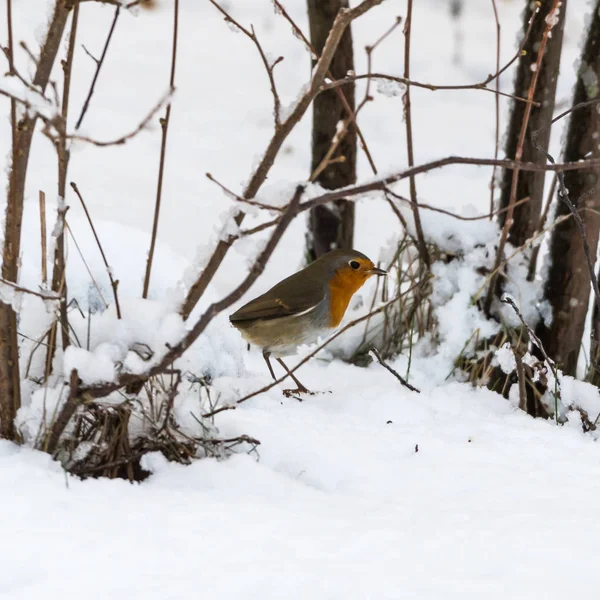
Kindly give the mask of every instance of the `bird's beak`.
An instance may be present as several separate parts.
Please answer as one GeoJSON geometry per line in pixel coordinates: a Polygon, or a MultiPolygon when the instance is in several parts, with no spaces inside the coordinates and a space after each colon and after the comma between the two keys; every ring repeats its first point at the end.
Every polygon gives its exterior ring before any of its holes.
{"type": "Polygon", "coordinates": [[[384,270],[376,267],[372,267],[374,268],[369,269],[368,273],[371,275],[383,276],[387,276],[387,271],[384,270]]]}

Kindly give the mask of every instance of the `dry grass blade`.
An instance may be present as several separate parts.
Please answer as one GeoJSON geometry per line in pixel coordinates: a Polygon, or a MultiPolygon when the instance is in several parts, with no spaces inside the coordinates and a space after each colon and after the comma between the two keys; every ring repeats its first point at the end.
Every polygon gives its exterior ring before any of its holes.
{"type": "Polygon", "coordinates": [[[122,316],[121,313],[118,295],[118,287],[119,281],[113,278],[111,267],[109,265],[101,243],[86,204],[75,182],[71,182],[71,186],[81,203],[98,247],[110,281],[113,292],[117,317],[120,320],[122,316]]]}

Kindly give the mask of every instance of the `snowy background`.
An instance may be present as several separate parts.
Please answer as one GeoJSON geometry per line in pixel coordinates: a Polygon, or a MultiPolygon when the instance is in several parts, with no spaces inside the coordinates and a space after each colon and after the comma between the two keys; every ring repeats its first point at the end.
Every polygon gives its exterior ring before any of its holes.
{"type": "MultiPolygon", "coordinates": [[[[238,455],[226,461],[205,460],[183,468],[150,455],[146,463],[154,475],[141,485],[105,480],[80,482],[43,454],[0,441],[0,599],[116,598],[177,599],[191,596],[320,599],[560,598],[584,596],[594,584],[600,542],[595,532],[600,484],[600,451],[573,418],[563,428],[528,417],[498,395],[446,379],[474,324],[473,315],[463,311],[478,282],[437,266],[441,347],[433,356],[425,343],[415,349],[410,379],[423,393],[410,393],[377,364],[364,369],[325,358],[311,362],[298,374],[309,387],[326,392],[297,403],[272,390],[217,418],[223,437],[246,433],[261,440],[257,455],[238,455]]],[[[233,203],[203,175],[208,172],[239,193],[272,134],[271,95],[262,63],[249,39],[232,31],[206,0],[182,0],[175,96],[170,125],[158,250],[151,285],[152,302],[128,321],[129,332],[116,331],[98,317],[95,343],[114,334],[163,340],[173,334],[168,308],[178,298],[177,285],[212,244],[233,203]]],[[[137,312],[152,219],[161,131],[157,124],[123,146],[105,151],[85,144],[73,144],[68,178],[82,189],[120,286],[124,312],[137,312]]],[[[170,62],[172,2],[161,0],[156,11],[123,11],[84,124],[85,134],[108,140],[132,129],[167,90],[170,62]]],[[[446,0],[415,1],[411,73],[415,80],[443,84],[476,83],[495,70],[495,27],[491,1],[467,0],[460,24],[460,62],[455,62],[457,30],[446,0]]],[[[479,90],[434,92],[412,90],[416,164],[450,155],[492,157],[494,149],[494,95],[479,90]]],[[[250,352],[222,314],[186,358],[190,371],[210,373],[221,402],[231,401],[269,382],[260,354],[250,352]]],[[[283,102],[290,106],[309,77],[309,56],[268,0],[223,1],[242,25],[253,24],[267,53],[286,58],[275,71],[283,102]]],[[[488,210],[490,169],[454,166],[417,178],[420,201],[473,215],[488,210]]],[[[360,123],[380,174],[401,170],[407,163],[401,97],[382,93],[362,111],[360,123]]],[[[39,281],[38,189],[45,190],[51,205],[56,188],[56,157],[47,139],[38,134],[31,154],[24,225],[22,283],[35,288],[39,281]]],[[[294,184],[310,175],[310,119],[309,114],[288,139],[259,199],[281,202],[294,184]]],[[[357,208],[356,247],[377,261],[398,233],[395,218],[380,198],[362,199],[357,208]]],[[[570,1],[556,105],[569,102],[589,2],[570,1]]],[[[304,219],[294,222],[265,272],[247,296],[258,294],[302,265],[304,219]]],[[[364,46],[373,43],[406,8],[404,1],[388,0],[353,25],[357,72],[366,72],[364,46]]],[[[37,49],[52,5],[48,0],[13,0],[15,38],[37,49]]],[[[82,4],[78,37],[94,55],[100,55],[114,9],[91,2],[82,4]]],[[[244,274],[259,242],[250,239],[230,253],[203,302],[225,294],[244,274]]],[[[106,274],[80,207],[69,188],[69,224],[95,277],[108,290],[106,274]]],[[[457,231],[455,222],[427,213],[423,223],[432,236],[462,235],[466,246],[493,241],[494,231],[485,221],[457,231]]],[[[497,0],[502,28],[502,65],[514,55],[520,26],[521,0],[497,0]]],[[[70,115],[75,119],[87,93],[95,64],[76,47],[70,115]]],[[[374,53],[374,70],[401,75],[404,38],[399,30],[374,53]]],[[[90,276],[69,242],[69,288],[84,308],[89,299],[90,276]]],[[[565,378],[562,389],[567,400],[590,406],[598,399],[596,390],[565,378]]],[[[306,32],[308,28],[304,0],[286,0],[283,4],[306,32]]],[[[9,119],[0,119],[0,152],[7,166],[10,149],[9,119]]],[[[18,418],[24,430],[36,416],[36,397],[28,398],[18,418]]],[[[373,176],[365,159],[359,155],[359,181],[373,176]]],[[[33,70],[21,50],[16,61],[24,74],[33,70]]],[[[551,152],[559,155],[561,127],[554,130],[551,152]]],[[[501,90],[511,93],[512,71],[501,79],[501,90]]],[[[407,370],[406,356],[392,363],[402,373],[407,370]]],[[[179,416],[191,410],[188,399],[178,406],[179,416]]],[[[8,115],[9,101],[0,97],[1,114],[8,115]]],[[[502,134],[509,104],[502,99],[502,134]]],[[[6,25],[0,18],[0,39],[6,43],[6,25]]],[[[0,188],[7,186],[4,168],[0,188]]]]}

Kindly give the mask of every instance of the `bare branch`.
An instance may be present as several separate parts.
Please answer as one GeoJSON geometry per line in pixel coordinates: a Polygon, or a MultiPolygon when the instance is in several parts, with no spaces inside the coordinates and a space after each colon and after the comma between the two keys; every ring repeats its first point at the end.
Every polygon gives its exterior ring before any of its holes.
{"type": "MultiPolygon", "coordinates": [[[[142,131],[146,129],[148,125],[159,111],[170,99],[172,95],[171,90],[161,98],[137,126],[129,132],[111,140],[101,141],[88,136],[77,134],[67,134],[66,138],[70,140],[85,142],[98,147],[105,147],[123,145],[136,136],[142,131]]],[[[49,130],[43,131],[50,139],[54,140],[55,136],[49,130]]]]}
{"type": "MultiPolygon", "coordinates": [[[[99,60],[97,60],[93,57],[96,62],[96,69],[85,101],[84,102],[80,115],[76,123],[75,130],[79,129],[87,111],[96,86],[97,81],[111,40],[117,23],[121,8],[121,4],[117,4],[114,15],[102,53],[99,60]]],[[[87,54],[91,56],[87,50],[85,50],[87,54]]]]}
{"type": "MultiPolygon", "coordinates": [[[[467,221],[490,220],[493,216],[504,213],[508,210],[508,207],[501,208],[488,214],[485,214],[471,217],[458,214],[454,212],[427,204],[418,202],[417,205],[419,209],[423,209],[443,214],[461,221],[467,221]]],[[[407,203],[411,203],[411,200],[402,196],[397,194],[388,188],[386,188],[386,192],[396,199],[407,203]]],[[[518,201],[515,206],[523,204],[529,201],[529,196],[518,201]]]]}
{"type": "Polygon", "coordinates": [[[214,7],[224,15],[225,21],[236,27],[254,43],[258,51],[268,76],[269,81],[273,98],[274,108],[274,115],[275,129],[279,128],[281,121],[280,117],[281,105],[279,94],[278,94],[274,77],[274,67],[284,59],[281,55],[271,65],[255,32],[253,25],[250,25],[250,31],[243,26],[236,20],[215,0],[209,0],[214,7]]]}
{"type": "MultiPolygon", "coordinates": [[[[425,240],[421,222],[417,199],[417,193],[415,177],[410,175],[409,180],[410,196],[414,222],[417,236],[417,245],[420,257],[428,270],[431,266],[431,261],[425,240]]],[[[414,151],[412,125],[412,114],[411,107],[410,86],[407,86],[403,97],[404,103],[404,113],[406,129],[406,138],[408,161],[409,168],[414,166],[414,151]]],[[[412,18],[413,0],[408,0],[408,4],[407,13],[404,30],[405,39],[404,52],[404,77],[410,80],[410,62],[411,40],[412,18]]]]}
{"type": "MultiPolygon", "coordinates": [[[[343,80],[335,81],[327,84],[323,86],[323,90],[335,88],[357,80],[366,79],[382,79],[397,82],[409,86],[417,87],[433,91],[472,90],[482,90],[508,97],[520,101],[537,106],[540,104],[529,99],[502,93],[497,89],[491,89],[487,87],[490,83],[498,80],[501,75],[510,68],[515,61],[521,56],[531,33],[535,18],[535,12],[529,21],[528,28],[522,41],[515,55],[501,68],[497,69],[496,73],[490,75],[480,82],[471,84],[453,85],[449,85],[433,84],[415,81],[405,77],[398,77],[379,73],[350,76],[343,80]]],[[[281,9],[282,7],[277,0],[273,2],[281,9]]],[[[298,33],[297,28],[293,29],[298,33]]]]}
{"type": "MultiPolygon", "coordinates": [[[[56,302],[60,300],[60,296],[56,294],[52,293],[44,293],[22,287],[10,281],[5,280],[0,277],[0,286],[7,286],[19,293],[23,293],[35,296],[45,301],[49,301],[56,302]]],[[[0,298],[0,302],[2,301],[0,298]]]]}
{"type": "Polygon", "coordinates": [[[383,73],[365,73],[367,74],[349,75],[343,79],[330,82],[322,86],[321,91],[325,91],[338,88],[361,80],[378,80],[395,82],[410,87],[415,87],[432,91],[453,91],[476,90],[482,90],[504,97],[529,104],[537,107],[541,106],[538,102],[525,98],[493,89],[487,87],[481,83],[476,84],[454,85],[438,85],[430,84],[413,80],[406,77],[394,76],[383,73]]]}
{"type": "MultiPolygon", "coordinates": [[[[159,169],[157,187],[155,207],[151,240],[146,267],[144,280],[142,297],[147,298],[148,294],[159,221],[160,212],[162,197],[162,191],[166,153],[167,138],[171,112],[171,102],[167,107],[165,117],[160,120],[162,133],[159,169]]],[[[169,84],[170,92],[174,91],[177,51],[179,12],[179,0],[175,0],[174,7],[172,45],[171,66],[169,84]]]]}
{"type": "MultiPolygon", "coordinates": [[[[494,166],[509,169],[519,169],[524,171],[553,172],[559,172],[577,170],[593,169],[600,166],[600,159],[591,159],[567,163],[541,165],[536,163],[525,163],[504,159],[488,159],[465,157],[447,157],[404,170],[381,179],[372,181],[366,184],[351,186],[326,193],[306,201],[299,206],[299,213],[321,204],[375,191],[385,191],[389,185],[404,179],[444,167],[453,165],[494,166]]],[[[247,230],[242,230],[238,236],[231,236],[227,241],[228,245],[240,237],[254,234],[277,224],[278,219],[274,219],[247,230]]]]}
{"type": "Polygon", "coordinates": [[[285,208],[277,206],[269,205],[253,200],[246,199],[236,194],[224,185],[218,181],[213,177],[211,173],[205,173],[206,177],[212,182],[216,184],[224,193],[232,199],[238,202],[263,209],[273,211],[284,212],[285,208]]]}
{"type": "Polygon", "coordinates": [[[91,53],[86,47],[83,43],[82,45],[82,48],[87,55],[97,64],[99,63],[99,60],[93,55],[91,53]]]}

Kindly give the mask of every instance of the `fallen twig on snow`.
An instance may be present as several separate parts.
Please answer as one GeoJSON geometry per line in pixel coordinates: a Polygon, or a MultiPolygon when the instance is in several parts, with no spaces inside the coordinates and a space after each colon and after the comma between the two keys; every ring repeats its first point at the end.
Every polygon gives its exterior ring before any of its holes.
{"type": "Polygon", "coordinates": [[[397,378],[402,385],[410,390],[415,392],[420,393],[420,390],[413,386],[407,381],[395,370],[384,361],[379,352],[376,348],[371,348],[370,352],[375,356],[380,365],[390,372],[393,376],[397,378]]]}

